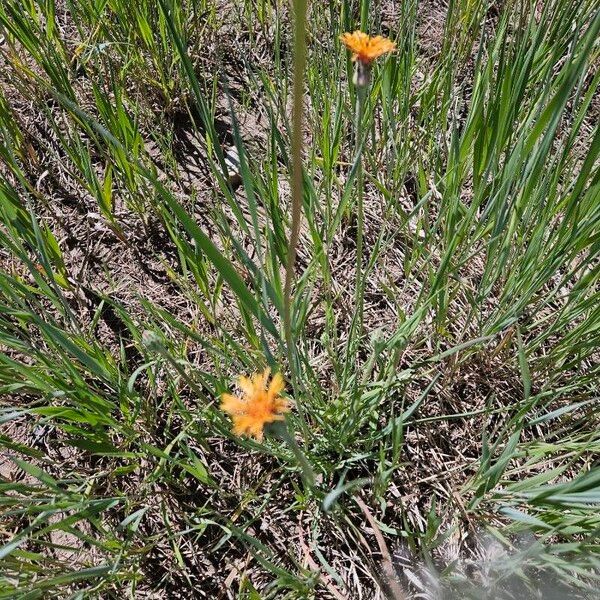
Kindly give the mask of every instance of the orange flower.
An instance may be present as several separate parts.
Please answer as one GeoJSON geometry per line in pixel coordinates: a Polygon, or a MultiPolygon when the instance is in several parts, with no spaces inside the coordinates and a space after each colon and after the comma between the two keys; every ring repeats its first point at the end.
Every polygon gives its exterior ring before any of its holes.
{"type": "Polygon", "coordinates": [[[264,425],[272,422],[284,420],[283,413],[289,412],[290,408],[288,401],[280,397],[280,393],[284,390],[285,385],[281,373],[275,374],[267,388],[270,369],[266,368],[262,373],[256,374],[250,378],[241,375],[237,383],[244,394],[242,398],[225,393],[221,396],[221,409],[232,417],[233,425],[234,434],[252,436],[262,442],[264,425]]]}
{"type": "Polygon", "coordinates": [[[357,60],[366,65],[370,65],[377,58],[387,53],[394,51],[396,47],[395,43],[388,39],[382,36],[371,37],[367,34],[358,30],[351,33],[345,33],[339,37],[344,45],[353,53],[352,58],[353,62],[357,60]]]}

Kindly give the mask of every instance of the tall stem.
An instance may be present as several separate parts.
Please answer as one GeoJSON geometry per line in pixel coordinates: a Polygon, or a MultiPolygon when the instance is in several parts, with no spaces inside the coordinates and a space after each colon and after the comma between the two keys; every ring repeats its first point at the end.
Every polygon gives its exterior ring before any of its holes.
{"type": "Polygon", "coordinates": [[[343,377],[344,385],[347,380],[352,360],[358,350],[363,331],[363,279],[362,275],[364,224],[364,180],[362,156],[362,147],[364,138],[363,131],[363,119],[367,92],[370,79],[370,68],[357,62],[353,81],[355,85],[356,94],[355,113],[355,155],[358,162],[356,174],[357,196],[357,214],[356,253],[355,294],[354,299],[355,309],[350,325],[346,347],[346,354],[343,377]]]}
{"type": "Polygon", "coordinates": [[[312,468],[306,457],[298,445],[294,437],[289,431],[285,421],[277,421],[270,424],[269,427],[270,431],[278,435],[280,439],[287,443],[298,463],[301,468],[303,482],[307,491],[311,490],[315,485],[315,476],[312,468]]]}
{"type": "MultiPolygon", "coordinates": [[[[292,287],[302,213],[303,189],[302,155],[303,137],[304,79],[306,60],[306,22],[307,0],[293,0],[294,14],[294,45],[293,90],[291,168],[292,172],[291,183],[292,211],[291,229],[289,238],[286,269],[284,291],[284,326],[288,359],[295,396],[297,397],[299,370],[296,348],[293,338],[291,321],[292,317],[292,287]]],[[[296,402],[305,436],[308,434],[305,416],[299,402],[296,402]]]]}
{"type": "MultiPolygon", "coordinates": [[[[358,340],[362,335],[363,326],[362,277],[363,249],[364,215],[364,180],[362,155],[357,166],[357,224],[356,247],[356,273],[355,304],[357,332],[358,340]]],[[[366,91],[366,86],[357,86],[356,91],[356,122],[355,126],[356,134],[356,153],[361,152],[362,134],[362,129],[366,91]]]]}

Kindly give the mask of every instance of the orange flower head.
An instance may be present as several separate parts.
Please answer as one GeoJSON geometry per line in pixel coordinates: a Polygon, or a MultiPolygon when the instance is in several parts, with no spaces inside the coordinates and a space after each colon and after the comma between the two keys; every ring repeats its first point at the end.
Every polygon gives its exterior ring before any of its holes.
{"type": "Polygon", "coordinates": [[[382,36],[371,37],[366,33],[357,30],[352,33],[345,33],[339,37],[344,45],[353,53],[352,58],[353,62],[357,60],[365,65],[369,65],[377,58],[387,53],[394,51],[396,47],[395,43],[388,39],[382,36]]]}
{"type": "Polygon", "coordinates": [[[264,426],[269,423],[284,420],[284,414],[290,410],[288,401],[279,395],[286,388],[281,373],[276,373],[267,387],[270,369],[266,368],[262,373],[255,374],[250,378],[243,376],[238,379],[238,384],[243,393],[242,398],[226,393],[222,394],[221,409],[232,417],[233,425],[233,430],[236,435],[243,435],[252,436],[262,442],[264,426]]]}

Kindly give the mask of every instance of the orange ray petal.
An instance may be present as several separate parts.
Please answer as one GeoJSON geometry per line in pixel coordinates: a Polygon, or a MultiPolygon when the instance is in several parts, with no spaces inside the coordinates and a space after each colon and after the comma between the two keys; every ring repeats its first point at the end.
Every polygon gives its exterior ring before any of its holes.
{"type": "Polygon", "coordinates": [[[245,411],[246,407],[246,402],[239,398],[230,394],[224,393],[221,396],[222,401],[221,404],[221,409],[229,414],[237,414],[245,411]]]}
{"type": "Polygon", "coordinates": [[[282,374],[278,371],[273,377],[269,386],[268,391],[268,395],[269,399],[272,399],[279,395],[285,388],[284,380],[282,374]]]}

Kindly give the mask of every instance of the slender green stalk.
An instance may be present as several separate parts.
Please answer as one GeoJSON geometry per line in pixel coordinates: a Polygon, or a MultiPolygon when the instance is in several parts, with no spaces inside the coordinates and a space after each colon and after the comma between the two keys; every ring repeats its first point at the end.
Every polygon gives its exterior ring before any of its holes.
{"type": "MultiPolygon", "coordinates": [[[[291,186],[292,206],[292,215],[291,228],[288,246],[284,294],[284,326],[288,359],[295,396],[297,396],[299,373],[299,368],[295,344],[293,338],[291,318],[292,308],[292,299],[291,294],[294,275],[294,268],[297,251],[302,213],[303,189],[303,173],[302,169],[304,78],[306,62],[306,22],[307,0],[294,0],[294,53],[293,86],[292,139],[292,150],[291,154],[292,170],[291,186]]],[[[299,401],[297,405],[306,439],[308,433],[306,419],[299,401]]]]}
{"type": "MultiPolygon", "coordinates": [[[[358,160],[356,182],[357,180],[357,223],[356,246],[356,272],[355,303],[357,334],[358,340],[362,336],[363,324],[363,305],[362,274],[364,226],[364,182],[363,165],[362,156],[358,160]]],[[[356,147],[356,154],[361,153],[362,139],[362,127],[367,86],[357,86],[356,91],[355,125],[356,133],[355,143],[356,147]]]]}
{"type": "Polygon", "coordinates": [[[356,177],[357,197],[356,269],[355,280],[354,314],[350,326],[346,348],[346,355],[344,377],[344,382],[350,370],[351,358],[360,343],[363,331],[363,277],[362,268],[364,249],[364,179],[362,153],[363,147],[363,122],[366,96],[370,80],[370,67],[357,60],[353,81],[356,91],[355,116],[355,161],[357,165],[356,177]],[[358,344],[353,344],[355,339],[358,344]]]}
{"type": "Polygon", "coordinates": [[[315,478],[313,470],[305,455],[297,443],[294,437],[289,430],[286,422],[277,421],[269,425],[271,432],[278,436],[282,440],[286,443],[294,455],[301,469],[303,482],[308,491],[313,488],[315,484],[315,478]]]}

